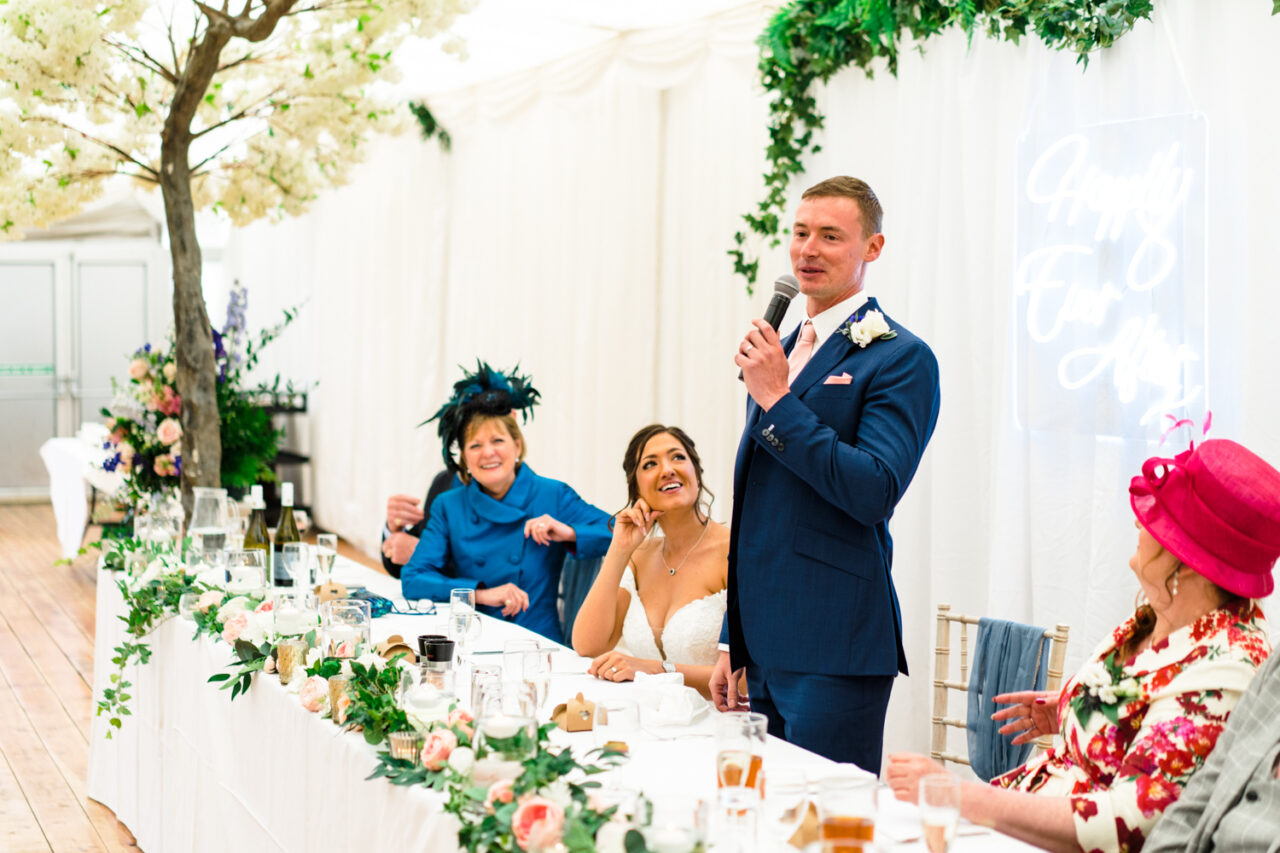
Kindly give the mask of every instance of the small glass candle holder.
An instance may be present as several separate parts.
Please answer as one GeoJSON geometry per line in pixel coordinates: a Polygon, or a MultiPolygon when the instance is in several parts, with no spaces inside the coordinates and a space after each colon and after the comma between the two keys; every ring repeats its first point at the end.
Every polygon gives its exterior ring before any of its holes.
{"type": "Polygon", "coordinates": [[[342,675],[336,675],[328,679],[331,718],[336,725],[344,725],[346,721],[349,698],[347,694],[349,679],[342,675]]]}
{"type": "Polygon", "coordinates": [[[536,705],[533,687],[523,682],[506,681],[501,686],[501,690],[486,690],[476,722],[477,738],[486,746],[489,752],[504,760],[522,761],[532,756],[536,748],[536,705]]]}
{"type": "Polygon", "coordinates": [[[272,593],[272,614],[276,633],[282,637],[301,636],[316,629],[319,625],[317,598],[301,586],[290,590],[278,590],[272,593]]]}
{"type": "Polygon", "coordinates": [[[371,610],[369,602],[356,599],[333,599],[321,605],[322,637],[321,646],[324,654],[329,657],[350,658],[358,656],[361,645],[368,646],[371,641],[371,610]]]}
{"type": "Polygon", "coordinates": [[[226,590],[230,593],[237,595],[254,594],[259,593],[266,588],[265,552],[262,548],[228,551],[226,568],[227,576],[226,590]]]}
{"type": "Polygon", "coordinates": [[[190,621],[194,621],[194,615],[201,593],[197,592],[186,592],[181,595],[178,604],[179,613],[183,619],[190,621]]]}
{"type": "Polygon", "coordinates": [[[399,731],[388,734],[388,738],[390,754],[396,759],[410,762],[415,767],[421,763],[421,749],[424,743],[424,738],[415,731],[399,731]]]}
{"type": "Polygon", "coordinates": [[[308,649],[306,642],[298,638],[287,638],[280,641],[276,648],[277,664],[277,670],[282,684],[288,684],[293,681],[297,673],[302,671],[308,649]]]}

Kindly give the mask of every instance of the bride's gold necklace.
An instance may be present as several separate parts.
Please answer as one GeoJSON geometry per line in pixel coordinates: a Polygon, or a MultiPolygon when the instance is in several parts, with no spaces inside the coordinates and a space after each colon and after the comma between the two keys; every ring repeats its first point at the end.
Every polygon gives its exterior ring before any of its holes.
{"type": "Polygon", "coordinates": [[[703,526],[703,530],[695,543],[675,567],[671,567],[667,562],[665,558],[665,546],[666,542],[665,538],[662,546],[660,549],[660,558],[669,575],[672,576],[680,569],[698,547],[705,536],[710,524],[710,518],[703,526]]]}

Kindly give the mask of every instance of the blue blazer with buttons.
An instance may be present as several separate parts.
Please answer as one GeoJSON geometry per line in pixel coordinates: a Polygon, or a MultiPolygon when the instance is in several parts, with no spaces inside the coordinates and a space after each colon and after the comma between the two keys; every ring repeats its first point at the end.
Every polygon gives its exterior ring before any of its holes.
{"type": "MultiPolygon", "coordinates": [[[[832,675],[889,676],[907,672],[899,605],[891,574],[892,552],[888,521],[911,480],[935,426],[940,404],[938,363],[927,344],[886,316],[895,338],[875,340],[862,349],[838,331],[825,340],[793,382],[791,392],[766,412],[748,398],[746,425],[736,458],[729,566],[728,607],[721,642],[729,642],[734,669],[752,663],[768,668],[832,675]],[[847,375],[847,384],[826,382],[847,375]]],[[[852,317],[880,307],[871,298],[852,317]]],[[[796,341],[798,329],[782,342],[788,353],[796,341]]]]}
{"type": "MultiPolygon", "coordinates": [[[[576,534],[575,552],[581,559],[604,555],[612,539],[606,513],[582,500],[568,484],[537,476],[527,464],[520,465],[513,485],[501,501],[493,499],[473,481],[464,488],[455,488],[439,496],[432,508],[429,522],[401,576],[404,597],[448,601],[451,589],[515,583],[529,595],[529,608],[510,620],[557,642],[562,642],[556,605],[560,576],[566,548],[562,542],[542,547],[524,536],[525,521],[546,513],[573,528],[576,534]],[[457,577],[450,577],[441,571],[451,556],[457,567],[457,577]]],[[[501,618],[500,608],[481,608],[486,613],[501,618]]]]}

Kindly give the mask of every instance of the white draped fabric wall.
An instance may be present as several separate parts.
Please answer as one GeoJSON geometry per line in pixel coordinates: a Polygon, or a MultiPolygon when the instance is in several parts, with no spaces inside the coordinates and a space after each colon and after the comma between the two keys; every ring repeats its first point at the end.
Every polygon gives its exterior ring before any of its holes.
{"type": "MultiPolygon", "coordinates": [[[[654,419],[684,425],[699,443],[720,520],[729,517],[732,465],[745,399],[730,359],[748,319],[761,311],[766,296],[746,297],[724,254],[741,214],[759,197],[766,107],[754,73],[754,46],[764,14],[754,4],[675,29],[626,33],[550,65],[433,98],[432,106],[454,137],[452,154],[408,136],[383,142],[351,186],[324,197],[305,219],[241,230],[232,243],[228,267],[250,287],[251,322],[268,322],[277,307],[308,299],[299,327],[267,352],[264,371],[320,381],[307,436],[314,459],[316,520],[373,551],[389,492],[421,493],[440,463],[433,429],[414,429],[447,395],[460,363],[522,364],[546,396],[528,432],[531,464],[610,510],[624,501],[619,455],[633,429],[654,419]]],[[[1270,370],[1280,294],[1267,273],[1280,265],[1270,230],[1280,177],[1273,151],[1280,123],[1267,89],[1280,67],[1274,48],[1280,27],[1264,0],[1163,0],[1153,18],[1082,69],[1029,39],[1020,47],[952,33],[902,57],[898,78],[842,72],[820,93],[827,120],[823,151],[808,164],[813,179],[844,172],[869,179],[886,206],[886,252],[872,267],[867,286],[893,316],[932,343],[941,365],[943,406],[935,437],[892,525],[912,676],[895,689],[887,748],[926,748],[933,612],[939,601],[964,611],[1072,627],[1068,666],[1073,667],[1132,607],[1136,586],[1126,564],[1135,540],[1125,487],[1143,458],[1158,451],[1159,423],[1138,427],[1131,412],[1117,435],[1114,398],[1125,383],[1118,366],[1072,392],[1042,379],[1013,282],[1037,221],[1024,185],[1026,157],[1062,135],[1089,128],[1100,160],[1121,161],[1141,129],[1181,120],[1195,138],[1177,139],[1198,171],[1194,208],[1179,218],[1180,307],[1151,309],[1199,349],[1188,372],[1205,391],[1180,411],[1198,417],[1212,407],[1215,436],[1235,438],[1280,463],[1280,404],[1270,370]]],[[[781,248],[761,264],[766,281],[788,266],[781,248]]],[[[1098,257],[1133,249],[1122,240],[1098,243],[1098,257]]],[[[1101,217],[1096,203],[1076,212],[1101,217]]]]}

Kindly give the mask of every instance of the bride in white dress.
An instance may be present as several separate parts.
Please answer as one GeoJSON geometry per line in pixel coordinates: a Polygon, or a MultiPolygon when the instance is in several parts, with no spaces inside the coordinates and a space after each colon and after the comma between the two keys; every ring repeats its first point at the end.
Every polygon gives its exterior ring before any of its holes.
{"type": "Polygon", "coordinates": [[[709,680],[718,656],[718,641],[726,607],[728,528],[709,519],[709,494],[702,484],[701,464],[693,443],[681,429],[654,424],[641,429],[630,441],[623,464],[628,484],[628,507],[615,517],[612,542],[596,580],[578,612],[573,629],[572,645],[580,655],[595,657],[589,672],[599,678],[616,681],[633,680],[636,673],[681,672],[686,684],[709,696],[709,680]],[[650,535],[660,527],[661,536],[650,535]]]}

